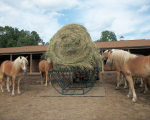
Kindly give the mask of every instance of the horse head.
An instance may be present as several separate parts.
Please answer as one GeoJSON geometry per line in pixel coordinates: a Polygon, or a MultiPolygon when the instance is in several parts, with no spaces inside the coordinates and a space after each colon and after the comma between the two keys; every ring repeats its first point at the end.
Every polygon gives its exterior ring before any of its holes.
{"type": "Polygon", "coordinates": [[[102,52],[102,60],[107,60],[108,58],[108,56],[109,50],[106,50],[106,52],[105,50],[103,54],[102,52]]]}
{"type": "Polygon", "coordinates": [[[108,50],[108,58],[106,62],[107,65],[112,65],[113,63],[112,55],[113,51],[112,50],[108,50]]]}
{"type": "Polygon", "coordinates": [[[27,69],[28,59],[27,61],[28,56],[26,57],[20,56],[20,61],[21,65],[20,66],[24,73],[25,71],[26,73],[27,69]]]}

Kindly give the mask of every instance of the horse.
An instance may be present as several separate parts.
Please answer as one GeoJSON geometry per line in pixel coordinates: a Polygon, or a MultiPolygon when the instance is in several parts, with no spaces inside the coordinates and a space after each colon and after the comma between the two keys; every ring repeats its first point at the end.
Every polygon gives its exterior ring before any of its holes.
{"type": "Polygon", "coordinates": [[[126,79],[129,83],[129,92],[127,96],[129,98],[130,98],[132,94],[133,96],[132,101],[135,102],[137,101],[137,96],[135,92],[134,85],[133,81],[132,76],[138,78],[149,78],[150,76],[150,56],[140,56],[133,54],[130,53],[126,51],[122,50],[116,50],[114,51],[110,50],[108,54],[107,64],[118,63],[116,64],[120,65],[121,70],[123,73],[126,79]]]}
{"type": "MultiPolygon", "coordinates": [[[[117,83],[116,90],[118,90],[120,85],[122,84],[123,81],[124,83],[124,88],[127,89],[128,87],[127,82],[125,78],[120,69],[120,66],[117,64],[115,65],[116,69],[117,79],[117,83]]],[[[108,54],[109,50],[108,50],[104,51],[104,53],[102,54],[102,58],[103,60],[107,60],[108,58],[108,54]]],[[[134,83],[135,85],[135,82],[139,79],[140,79],[141,85],[140,83],[139,87],[143,87],[143,79],[142,78],[137,78],[133,77],[134,83]]],[[[112,49],[113,52],[115,49],[112,49]]],[[[142,56],[141,54],[140,56],[142,56]]],[[[145,89],[144,91],[146,91],[145,89]]],[[[146,88],[146,87],[145,86],[145,88],[146,88]]]]}
{"type": "MultiPolygon", "coordinates": [[[[116,86],[116,90],[118,90],[119,89],[119,86],[122,81],[121,81],[123,79],[124,82],[124,88],[127,88],[127,83],[126,80],[124,78],[123,74],[122,74],[120,67],[116,62],[115,67],[116,67],[116,74],[117,74],[117,86],[116,86]],[[121,79],[121,78],[123,78],[121,79]]],[[[103,60],[107,60],[108,59],[108,53],[109,53],[109,50],[104,51],[104,53],[102,54],[102,58],[103,60]]],[[[112,51],[115,51],[115,49],[112,49],[112,51]]]]}
{"type": "MultiPolygon", "coordinates": [[[[43,80],[42,79],[44,76],[45,73],[46,79],[45,86],[47,86],[48,75],[48,71],[51,70],[53,70],[53,62],[45,61],[47,60],[43,60],[39,62],[39,69],[41,77],[41,84],[43,84],[43,80]]],[[[50,80],[52,76],[50,74],[50,80]]],[[[51,86],[51,83],[50,84],[51,86]]]]}
{"type": "Polygon", "coordinates": [[[4,92],[2,83],[5,76],[6,78],[7,76],[7,89],[9,93],[10,91],[9,87],[10,83],[9,80],[11,76],[12,78],[13,85],[12,83],[13,86],[12,93],[13,97],[15,94],[14,90],[15,86],[15,80],[17,76],[18,78],[18,94],[22,93],[20,91],[20,86],[19,88],[20,84],[20,79],[21,81],[22,77],[23,72],[27,72],[27,68],[28,60],[27,61],[28,55],[27,57],[19,56],[19,57],[12,62],[13,61],[9,61],[7,60],[2,63],[0,69],[0,83],[2,92],[4,92]]]}

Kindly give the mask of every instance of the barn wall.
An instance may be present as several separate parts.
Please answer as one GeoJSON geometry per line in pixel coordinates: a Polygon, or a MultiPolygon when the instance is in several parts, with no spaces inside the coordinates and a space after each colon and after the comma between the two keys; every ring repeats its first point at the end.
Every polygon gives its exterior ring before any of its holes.
{"type": "MultiPolygon", "coordinates": [[[[32,72],[39,72],[38,65],[40,61],[40,56],[41,58],[42,53],[37,54],[39,53],[35,54],[32,54],[32,72]]],[[[12,55],[12,61],[14,61],[17,57],[22,56],[26,56],[24,57],[28,56],[27,61],[28,59],[28,63],[27,70],[30,74],[30,64],[31,66],[30,61],[30,54],[14,54],[16,55],[12,55]]],[[[10,60],[10,55],[0,55],[0,66],[1,64],[1,63],[7,60],[10,60]]]]}
{"type": "Polygon", "coordinates": [[[32,68],[32,72],[39,72],[38,66],[39,64],[39,59],[33,59],[32,68]]]}

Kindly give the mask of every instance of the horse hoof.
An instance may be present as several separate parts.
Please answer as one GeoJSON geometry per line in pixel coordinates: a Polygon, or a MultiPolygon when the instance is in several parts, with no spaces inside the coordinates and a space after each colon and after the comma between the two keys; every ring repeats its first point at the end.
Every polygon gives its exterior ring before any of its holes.
{"type": "Polygon", "coordinates": [[[140,85],[138,86],[142,88],[143,86],[144,85],[140,85]]]}
{"type": "Polygon", "coordinates": [[[136,98],[134,98],[133,97],[132,102],[136,103],[134,102],[137,102],[136,98]]]}
{"type": "Polygon", "coordinates": [[[126,89],[129,87],[125,86],[123,87],[126,89]]]}
{"type": "Polygon", "coordinates": [[[14,92],[13,94],[12,92],[12,96],[15,96],[14,92]]]}
{"type": "Polygon", "coordinates": [[[47,87],[47,84],[45,84],[45,87],[47,87]]]}
{"type": "Polygon", "coordinates": [[[117,87],[114,89],[119,90],[119,88],[117,87]]]}
{"type": "Polygon", "coordinates": [[[131,96],[129,95],[126,96],[128,97],[126,98],[131,99],[131,96]]]}
{"type": "Polygon", "coordinates": [[[10,92],[10,90],[7,91],[10,92]]]}
{"type": "Polygon", "coordinates": [[[144,90],[143,94],[147,94],[146,90],[145,92],[144,90]]]}

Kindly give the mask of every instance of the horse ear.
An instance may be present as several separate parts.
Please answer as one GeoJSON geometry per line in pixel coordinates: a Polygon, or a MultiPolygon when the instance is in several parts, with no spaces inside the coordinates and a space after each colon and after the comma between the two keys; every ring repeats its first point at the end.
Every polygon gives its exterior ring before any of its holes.
{"type": "Polygon", "coordinates": [[[110,54],[111,53],[114,51],[110,50],[110,54]]]}
{"type": "Polygon", "coordinates": [[[22,56],[20,56],[20,59],[22,59],[22,56]]]}
{"type": "Polygon", "coordinates": [[[26,60],[28,57],[29,56],[26,56],[26,60]]]}

